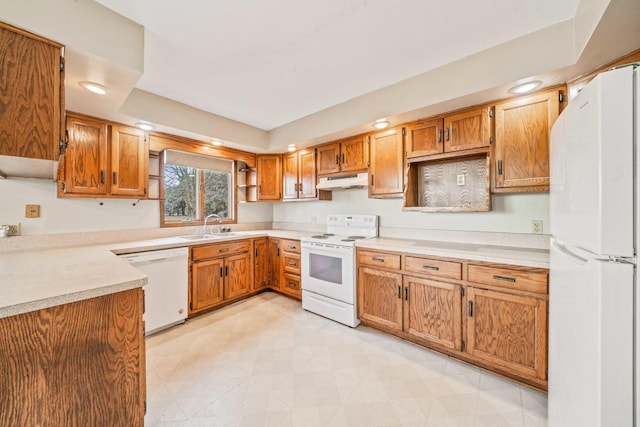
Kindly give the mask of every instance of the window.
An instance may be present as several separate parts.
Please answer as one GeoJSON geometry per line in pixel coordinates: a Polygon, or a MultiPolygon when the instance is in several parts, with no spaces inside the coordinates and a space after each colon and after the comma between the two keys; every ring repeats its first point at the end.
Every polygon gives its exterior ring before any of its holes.
{"type": "Polygon", "coordinates": [[[201,223],[205,217],[211,214],[218,214],[224,222],[235,222],[235,206],[233,186],[233,161],[196,154],[170,150],[164,150],[164,201],[162,209],[162,225],[192,225],[201,223]]]}

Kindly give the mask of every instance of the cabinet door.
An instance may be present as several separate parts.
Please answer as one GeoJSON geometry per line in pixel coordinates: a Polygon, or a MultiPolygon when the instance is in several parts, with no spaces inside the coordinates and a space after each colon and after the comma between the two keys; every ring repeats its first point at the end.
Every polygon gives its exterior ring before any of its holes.
{"type": "Polygon", "coordinates": [[[111,194],[117,195],[136,196],[144,197],[147,193],[148,179],[148,154],[149,150],[147,141],[144,132],[136,128],[118,125],[113,125],[111,139],[111,194]]]}
{"type": "Polygon", "coordinates": [[[369,197],[398,197],[402,195],[404,189],[403,152],[403,145],[401,129],[397,128],[375,134],[370,137],[370,147],[371,161],[370,170],[369,197]]]}
{"type": "Polygon", "coordinates": [[[0,118],[0,154],[4,155],[53,160],[59,160],[59,142],[62,138],[64,102],[63,89],[64,77],[60,67],[62,52],[62,45],[50,41],[10,26],[0,23],[0,118]]]}
{"type": "Polygon", "coordinates": [[[516,375],[544,380],[546,376],[547,363],[547,304],[545,300],[526,296],[522,296],[469,287],[467,294],[468,305],[467,310],[467,353],[481,360],[511,371],[516,375]]]}
{"type": "Polygon", "coordinates": [[[251,290],[250,281],[251,276],[250,269],[250,255],[246,253],[230,256],[225,258],[224,267],[225,272],[224,295],[225,300],[233,299],[247,294],[251,290]]]}
{"type": "Polygon", "coordinates": [[[106,122],[71,116],[67,116],[67,122],[68,144],[64,158],[65,193],[105,195],[107,191],[107,126],[106,122]]]}
{"type": "Polygon", "coordinates": [[[402,331],[403,316],[402,311],[403,305],[401,296],[402,292],[402,274],[362,267],[358,269],[358,315],[361,320],[373,326],[390,331],[402,331]]]}
{"type": "Polygon", "coordinates": [[[444,152],[453,152],[475,148],[486,147],[490,145],[491,128],[490,124],[489,109],[485,107],[466,111],[453,115],[444,118],[444,152]]]}
{"type": "Polygon", "coordinates": [[[257,290],[267,286],[269,281],[269,268],[268,270],[269,262],[267,250],[268,248],[267,238],[263,238],[254,241],[254,290],[257,290]]]}
{"type": "Polygon", "coordinates": [[[350,172],[367,171],[369,159],[368,146],[364,137],[360,136],[354,138],[348,139],[341,142],[340,155],[341,172],[350,172]]]}
{"type": "Polygon", "coordinates": [[[269,272],[269,286],[272,288],[277,290],[280,289],[280,239],[269,238],[268,246],[269,246],[268,254],[269,258],[268,266],[269,272]]]}
{"type": "Polygon", "coordinates": [[[405,145],[406,146],[407,158],[409,158],[442,153],[444,149],[443,140],[444,136],[443,127],[443,119],[434,119],[411,126],[407,128],[406,140],[405,145]]]}
{"type": "Polygon", "coordinates": [[[317,148],[318,162],[318,175],[323,175],[336,173],[340,172],[340,143],[335,143],[333,144],[324,145],[317,148]]]}
{"type": "Polygon", "coordinates": [[[192,273],[190,313],[197,312],[214,306],[224,301],[223,300],[224,263],[222,258],[212,260],[194,263],[192,265],[192,273]]]}
{"type": "Polygon", "coordinates": [[[283,191],[282,200],[297,199],[298,197],[298,153],[295,152],[283,155],[282,168],[283,191]]]}
{"type": "Polygon", "coordinates": [[[550,174],[549,161],[549,140],[550,130],[559,114],[559,104],[560,90],[552,91],[520,98],[496,105],[496,124],[495,165],[494,169],[496,178],[495,187],[503,191],[548,191],[550,174]]]}
{"type": "Polygon", "coordinates": [[[276,201],[281,200],[282,192],[282,180],[281,159],[281,155],[259,155],[257,158],[257,170],[258,200],[261,201],[276,201]]]}
{"type": "Polygon", "coordinates": [[[299,168],[298,191],[298,197],[301,199],[313,199],[317,197],[316,186],[316,177],[315,154],[314,150],[305,150],[298,153],[299,157],[298,156],[299,161],[298,164],[299,168]]]}
{"type": "Polygon", "coordinates": [[[434,343],[450,349],[460,350],[461,346],[462,321],[461,306],[461,286],[457,284],[452,284],[408,276],[404,276],[404,321],[403,330],[419,342],[434,343]]]}

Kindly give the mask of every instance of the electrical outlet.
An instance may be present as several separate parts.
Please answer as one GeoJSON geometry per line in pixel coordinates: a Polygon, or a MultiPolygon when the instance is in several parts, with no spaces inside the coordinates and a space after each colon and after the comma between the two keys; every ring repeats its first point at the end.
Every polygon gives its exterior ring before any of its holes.
{"type": "Polygon", "coordinates": [[[532,233],[537,234],[542,234],[543,232],[543,221],[541,220],[532,220],[532,233]]]}
{"type": "Polygon", "coordinates": [[[317,217],[315,216],[311,216],[310,218],[310,222],[313,223],[317,223],[317,217]]]}
{"type": "Polygon", "coordinates": [[[9,236],[19,236],[20,234],[20,223],[16,224],[18,225],[8,225],[9,229],[9,236]]]}
{"type": "Polygon", "coordinates": [[[457,177],[457,184],[458,186],[462,186],[466,185],[466,179],[465,174],[458,174],[457,177]]]}

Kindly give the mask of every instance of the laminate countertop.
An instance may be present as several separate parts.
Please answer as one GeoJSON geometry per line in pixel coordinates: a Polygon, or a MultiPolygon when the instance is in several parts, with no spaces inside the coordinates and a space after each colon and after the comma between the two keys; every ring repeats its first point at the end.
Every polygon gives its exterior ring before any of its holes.
{"type": "Polygon", "coordinates": [[[285,230],[241,231],[232,236],[206,240],[188,241],[175,237],[89,246],[80,246],[57,249],[0,253],[0,318],[6,317],[91,298],[144,286],[147,282],[147,276],[116,255],[121,254],[213,243],[239,239],[266,236],[295,239],[310,235],[311,233],[285,230]]]}

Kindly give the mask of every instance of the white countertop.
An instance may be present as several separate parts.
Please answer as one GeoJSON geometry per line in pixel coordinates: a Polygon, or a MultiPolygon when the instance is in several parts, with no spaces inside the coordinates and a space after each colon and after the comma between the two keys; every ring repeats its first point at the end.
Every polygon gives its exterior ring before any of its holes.
{"type": "Polygon", "coordinates": [[[147,276],[116,255],[137,252],[212,243],[244,238],[267,236],[283,238],[299,239],[310,234],[306,232],[283,230],[241,231],[234,236],[198,241],[187,241],[174,237],[91,246],[21,252],[0,253],[0,318],[33,311],[144,286],[147,281],[147,276]]]}
{"type": "MultiPolygon", "coordinates": [[[[234,236],[206,240],[188,241],[173,237],[58,249],[0,253],[0,318],[144,286],[147,280],[145,275],[116,255],[121,254],[213,243],[239,239],[267,236],[297,240],[315,233],[307,231],[279,230],[238,231],[234,236]]],[[[357,242],[356,247],[407,252],[419,254],[537,267],[549,268],[548,250],[514,248],[498,246],[418,240],[383,238],[375,238],[357,242]]]]}
{"type": "Polygon", "coordinates": [[[472,260],[542,268],[549,268],[549,251],[541,249],[522,248],[487,245],[420,240],[384,238],[376,238],[357,241],[356,246],[360,248],[365,248],[415,253],[416,254],[472,260]]]}

